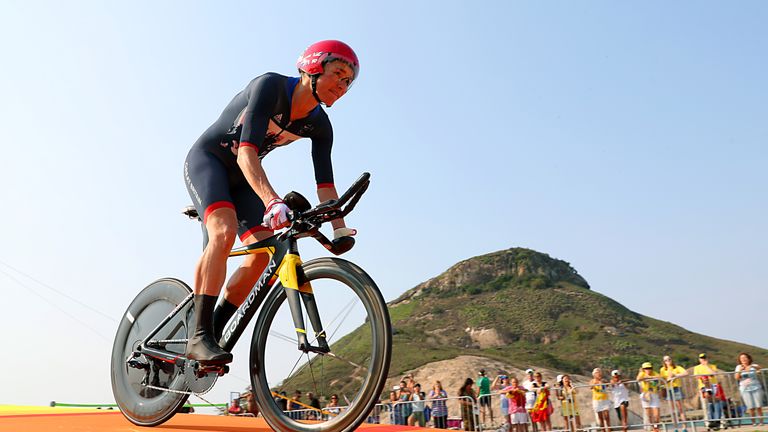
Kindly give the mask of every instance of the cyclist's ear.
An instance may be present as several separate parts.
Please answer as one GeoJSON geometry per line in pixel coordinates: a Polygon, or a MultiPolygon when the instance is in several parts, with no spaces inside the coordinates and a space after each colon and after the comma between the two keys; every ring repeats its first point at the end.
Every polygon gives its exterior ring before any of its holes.
{"type": "Polygon", "coordinates": [[[311,205],[307,199],[303,196],[297,192],[292,191],[285,196],[283,200],[286,205],[292,210],[302,212],[309,210],[311,207],[311,205]]]}

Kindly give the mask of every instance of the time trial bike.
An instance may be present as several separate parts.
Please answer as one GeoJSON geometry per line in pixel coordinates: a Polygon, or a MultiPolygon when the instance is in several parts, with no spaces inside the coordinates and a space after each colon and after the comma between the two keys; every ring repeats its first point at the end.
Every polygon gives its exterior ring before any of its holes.
{"type": "MultiPolygon", "coordinates": [[[[320,232],[321,225],[350,213],[370,184],[370,174],[365,173],[338,199],[322,203],[313,208],[305,198],[296,192],[289,193],[284,200],[291,210],[287,229],[259,242],[231,250],[230,257],[262,253],[270,255],[269,263],[247,297],[226,325],[218,344],[230,353],[258,309],[250,346],[249,372],[252,392],[260,411],[272,429],[288,432],[352,431],[364,421],[378,401],[388,373],[392,346],[392,332],[387,306],[375,282],[357,265],[337,257],[323,257],[303,263],[298,253],[297,239],[313,237],[336,256],[347,251],[354,245],[353,237],[344,237],[331,241],[320,232]],[[324,396],[334,394],[345,403],[331,415],[319,413],[306,420],[279,407],[280,395],[299,387],[324,396]],[[309,320],[312,332],[305,325],[305,313],[309,320]]],[[[154,426],[165,422],[178,412],[191,394],[202,394],[210,390],[218,378],[230,371],[227,365],[210,366],[185,357],[186,344],[193,331],[194,306],[192,289],[180,279],[164,278],[151,283],[132,302],[120,320],[111,355],[111,378],[114,398],[125,417],[138,426],[154,426]]],[[[200,218],[193,210],[186,213],[191,217],[200,218]]]]}

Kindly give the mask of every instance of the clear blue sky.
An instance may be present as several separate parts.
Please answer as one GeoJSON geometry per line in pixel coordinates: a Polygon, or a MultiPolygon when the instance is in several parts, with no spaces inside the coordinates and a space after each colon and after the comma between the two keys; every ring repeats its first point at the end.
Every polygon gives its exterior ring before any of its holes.
{"type": "MultiPolygon", "coordinates": [[[[178,213],[189,201],[182,179],[182,163],[191,144],[250,79],[266,71],[295,74],[295,59],[307,44],[331,37],[349,42],[361,57],[361,76],[348,95],[328,111],[335,128],[334,162],[337,184],[346,186],[363,171],[372,172],[372,187],[347,223],[359,229],[358,246],[347,256],[371,272],[388,300],[468,257],[516,246],[531,248],[570,262],[596,289],[636,311],[706,334],[767,347],[768,337],[761,322],[766,303],[768,119],[767,3],[761,2],[342,2],[260,3],[246,2],[65,2],[7,1],[0,3],[0,135],[3,141],[0,168],[1,231],[0,264],[2,350],[0,370],[9,371],[0,393],[0,403],[111,402],[108,358],[117,319],[141,287],[164,275],[189,280],[200,249],[200,229],[178,213]],[[68,297],[12,272],[8,264],[68,297]]],[[[308,142],[300,141],[270,154],[264,165],[278,192],[314,190],[308,142]]],[[[219,400],[247,385],[244,361],[210,395],[219,400]]],[[[304,258],[322,255],[322,249],[305,241],[304,258]]]]}

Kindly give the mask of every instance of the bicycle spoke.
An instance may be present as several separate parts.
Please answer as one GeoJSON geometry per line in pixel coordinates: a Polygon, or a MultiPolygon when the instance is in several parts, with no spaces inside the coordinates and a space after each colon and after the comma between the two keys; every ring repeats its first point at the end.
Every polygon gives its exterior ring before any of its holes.
{"type": "Polygon", "coordinates": [[[297,345],[298,343],[298,339],[294,339],[288,336],[278,332],[274,330],[270,330],[269,334],[274,337],[281,340],[297,345]]]}

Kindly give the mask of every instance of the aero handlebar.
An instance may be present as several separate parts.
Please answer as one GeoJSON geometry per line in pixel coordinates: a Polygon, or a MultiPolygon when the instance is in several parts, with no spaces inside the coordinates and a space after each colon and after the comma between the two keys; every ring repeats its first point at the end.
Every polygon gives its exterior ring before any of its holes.
{"type": "Polygon", "coordinates": [[[353,247],[355,242],[354,238],[346,236],[331,241],[319,231],[320,226],[326,222],[344,217],[352,211],[363,194],[367,189],[370,183],[370,173],[365,172],[337,199],[327,201],[305,211],[293,210],[289,217],[291,224],[290,228],[280,236],[289,237],[287,236],[301,237],[312,236],[328,250],[336,255],[344,253],[353,247]]]}

